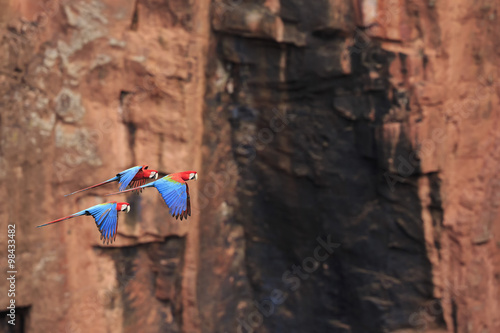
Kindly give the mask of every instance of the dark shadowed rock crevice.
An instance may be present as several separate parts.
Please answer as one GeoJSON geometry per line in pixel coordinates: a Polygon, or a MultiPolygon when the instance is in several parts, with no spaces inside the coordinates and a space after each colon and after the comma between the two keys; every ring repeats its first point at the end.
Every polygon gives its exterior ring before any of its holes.
{"type": "MultiPolygon", "coordinates": [[[[382,49],[379,43],[365,35],[369,43],[359,38],[349,42],[354,26],[325,26],[321,19],[305,11],[293,14],[285,5],[282,10],[295,17],[294,24],[308,43],[301,46],[283,43],[269,32],[264,41],[258,29],[254,36],[250,27],[234,27],[227,16],[243,16],[268,9],[242,6],[225,12],[227,20],[215,18],[217,48],[211,74],[219,78],[226,72],[226,86],[207,96],[206,128],[224,126],[218,114],[222,114],[228,121],[220,135],[231,134],[232,157],[238,168],[238,183],[231,224],[233,229],[241,226],[244,231],[244,275],[229,276],[232,283],[221,290],[234,288],[234,284],[244,285],[248,296],[239,302],[234,325],[222,324],[229,330],[238,326],[272,332],[378,332],[420,328],[419,310],[436,301],[433,293],[432,270],[426,251],[418,182],[422,176],[418,159],[409,160],[405,157],[415,153],[407,132],[412,95],[391,82],[390,68],[396,57],[402,62],[401,73],[406,76],[404,53],[395,54],[382,49]],[[292,269],[312,256],[318,237],[330,237],[341,246],[311,274],[292,269]],[[266,304],[276,290],[287,292],[286,300],[281,304],[255,312],[261,304],[266,304]],[[307,21],[316,18],[319,22],[307,21]]],[[[433,176],[432,205],[436,216],[440,210],[438,176],[433,176]]],[[[424,325],[445,328],[442,311],[424,325]]],[[[206,142],[220,141],[212,131],[206,135],[206,142]]],[[[212,154],[206,157],[207,162],[214,158],[212,154]]]]}
{"type": "Polygon", "coordinates": [[[182,332],[182,325],[181,276],[184,263],[183,254],[185,250],[185,239],[177,237],[169,237],[163,241],[137,246],[111,249],[103,247],[96,248],[99,256],[110,256],[115,266],[117,284],[116,288],[108,290],[101,296],[100,301],[104,302],[106,308],[111,310],[118,304],[123,304],[122,320],[125,332],[134,332],[138,331],[151,332],[165,331],[172,332],[182,332]]]}

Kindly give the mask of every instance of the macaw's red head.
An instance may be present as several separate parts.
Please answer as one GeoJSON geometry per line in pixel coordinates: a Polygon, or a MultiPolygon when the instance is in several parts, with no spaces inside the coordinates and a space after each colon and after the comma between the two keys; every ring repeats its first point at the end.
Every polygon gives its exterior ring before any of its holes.
{"type": "Polygon", "coordinates": [[[121,202],[117,203],[117,211],[125,211],[127,214],[130,210],[130,204],[126,202],[121,202]]]}
{"type": "Polygon", "coordinates": [[[154,179],[158,179],[158,171],[156,170],[143,170],[144,179],[145,178],[154,179]]]}
{"type": "Polygon", "coordinates": [[[197,180],[197,172],[195,171],[184,171],[186,172],[181,172],[179,173],[181,177],[184,181],[193,180],[191,179],[197,180]]]}

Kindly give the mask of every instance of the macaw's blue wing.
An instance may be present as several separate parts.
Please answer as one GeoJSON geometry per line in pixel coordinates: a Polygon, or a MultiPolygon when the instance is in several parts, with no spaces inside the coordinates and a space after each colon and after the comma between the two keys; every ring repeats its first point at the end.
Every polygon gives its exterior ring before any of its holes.
{"type": "Polygon", "coordinates": [[[165,177],[152,183],[154,187],[156,187],[162,196],[162,197],[169,208],[169,213],[178,220],[179,216],[181,220],[191,214],[189,191],[186,183],[181,183],[171,179],[165,177]]]}
{"type": "Polygon", "coordinates": [[[136,175],[143,167],[144,166],[137,166],[130,168],[121,172],[117,175],[120,179],[119,182],[120,184],[119,191],[121,191],[125,190],[132,180],[136,175]]]}
{"type": "Polygon", "coordinates": [[[101,241],[102,239],[104,244],[106,241],[108,245],[111,241],[111,243],[115,240],[116,236],[118,220],[117,212],[116,207],[117,203],[106,203],[90,207],[92,208],[87,209],[87,212],[94,217],[97,226],[101,234],[101,241]]]}

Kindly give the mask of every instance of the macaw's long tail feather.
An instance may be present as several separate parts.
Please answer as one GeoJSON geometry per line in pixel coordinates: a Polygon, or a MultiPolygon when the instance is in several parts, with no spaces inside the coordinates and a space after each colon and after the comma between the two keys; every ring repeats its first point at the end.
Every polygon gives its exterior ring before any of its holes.
{"type": "Polygon", "coordinates": [[[65,195],[65,197],[81,192],[97,187],[114,181],[118,181],[120,177],[116,176],[108,180],[91,186],[74,192],[69,194],[65,195]]]}
{"type": "Polygon", "coordinates": [[[106,196],[118,194],[125,193],[127,192],[140,190],[149,187],[154,187],[154,183],[156,182],[152,182],[138,187],[136,187],[122,191],[106,194],[106,196]]]}
{"type": "Polygon", "coordinates": [[[70,219],[74,217],[85,215],[85,214],[84,210],[83,212],[79,212],[66,217],[61,218],[53,221],[49,222],[48,223],[37,226],[37,228],[46,226],[52,224],[64,221],[65,220],[70,219]]]}

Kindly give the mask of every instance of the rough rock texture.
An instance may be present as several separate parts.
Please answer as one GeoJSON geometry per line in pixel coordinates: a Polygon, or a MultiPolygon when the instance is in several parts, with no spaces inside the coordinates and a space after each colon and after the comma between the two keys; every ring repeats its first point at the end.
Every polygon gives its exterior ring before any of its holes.
{"type": "MultiPolygon", "coordinates": [[[[500,190],[499,80],[500,30],[497,1],[363,0],[235,0],[138,0],[132,1],[92,0],[0,1],[0,229],[16,223],[17,261],[16,301],[21,332],[396,332],[500,332],[500,232],[498,194],[500,190]],[[63,194],[108,178],[115,172],[143,162],[165,173],[191,169],[199,170],[200,181],[191,185],[194,212],[187,222],[174,221],[155,190],[127,197],[134,210],[120,219],[117,243],[103,247],[90,217],[40,229],[33,226],[107,200],[112,185],[64,199],[63,194]]],[[[7,308],[6,280],[2,278],[0,307],[7,308]]],[[[0,320],[0,332],[8,332],[6,322],[0,320]]],[[[0,237],[0,248],[6,249],[6,237],[0,237]]]]}
{"type": "MultiPolygon", "coordinates": [[[[7,230],[6,222],[17,223],[18,274],[16,299],[19,305],[29,307],[26,332],[122,332],[197,331],[196,282],[198,262],[198,211],[185,223],[173,220],[155,190],[126,198],[134,205],[131,214],[120,218],[117,242],[111,246],[102,246],[91,218],[83,218],[51,228],[35,229],[36,225],[109,199],[103,195],[117,188],[108,186],[67,198],[62,195],[108,178],[116,172],[137,164],[148,164],[164,173],[201,168],[203,94],[205,90],[205,57],[209,32],[209,3],[193,1],[187,8],[182,2],[135,1],[22,1],[7,3],[10,12],[2,16],[0,63],[1,121],[1,167],[2,189],[1,200],[2,230],[7,230]]],[[[196,203],[197,183],[190,186],[196,203]]],[[[1,245],[6,248],[4,236],[1,245]]]]}

